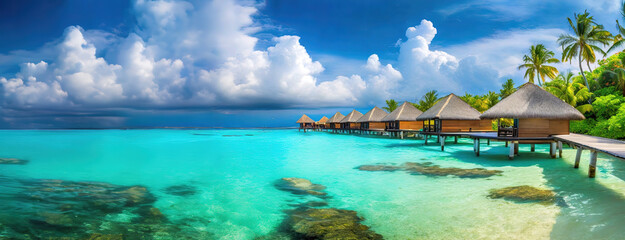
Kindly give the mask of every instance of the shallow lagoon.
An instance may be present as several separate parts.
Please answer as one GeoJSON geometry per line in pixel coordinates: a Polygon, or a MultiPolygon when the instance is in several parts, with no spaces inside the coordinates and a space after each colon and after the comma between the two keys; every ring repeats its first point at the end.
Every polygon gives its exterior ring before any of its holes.
{"type": "MultiPolygon", "coordinates": [[[[388,239],[578,239],[582,238],[619,239],[625,231],[625,161],[599,155],[597,179],[587,179],[588,152],[584,155],[580,169],[572,169],[575,150],[565,148],[563,159],[549,159],[547,146],[538,146],[535,153],[529,153],[529,147],[521,146],[519,157],[509,162],[503,143],[483,144],[481,157],[474,157],[471,141],[465,139],[456,144],[448,143],[443,153],[435,143],[425,146],[421,140],[404,140],[313,132],[304,133],[293,130],[68,130],[44,131],[0,131],[0,157],[29,160],[26,165],[1,164],[0,172],[0,237],[21,237],[32,228],[52,228],[41,232],[57,232],[56,225],[36,224],[50,216],[45,202],[35,201],[27,193],[35,191],[33,182],[49,179],[63,180],[67,183],[82,182],[102,182],[121,187],[143,186],[155,200],[149,202],[150,209],[156,208],[168,224],[154,238],[178,238],[251,239],[273,236],[287,215],[284,211],[304,202],[321,200],[316,196],[297,195],[275,188],[275,181],[284,177],[300,177],[325,186],[327,207],[353,210],[366,220],[361,222],[388,239]],[[356,167],[367,164],[389,164],[400,165],[407,162],[431,163],[441,167],[480,168],[502,171],[501,175],[482,178],[465,178],[413,174],[403,171],[381,172],[359,171],[356,167]],[[488,198],[490,189],[524,185],[553,190],[557,195],[554,203],[517,202],[488,198]],[[15,230],[16,215],[28,226],[15,230]]],[[[79,228],[90,233],[115,234],[115,227],[140,222],[136,216],[146,209],[126,204],[123,209],[106,212],[87,228],[79,228]]],[[[75,220],[59,234],[71,235],[83,221],[75,220]]],[[[109,192],[124,191],[117,188],[109,192]]]]}

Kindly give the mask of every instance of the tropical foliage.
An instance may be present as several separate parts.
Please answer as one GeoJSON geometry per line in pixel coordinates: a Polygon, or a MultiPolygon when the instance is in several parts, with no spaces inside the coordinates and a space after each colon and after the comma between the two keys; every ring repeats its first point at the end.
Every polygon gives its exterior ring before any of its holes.
{"type": "Polygon", "coordinates": [[[588,112],[592,110],[592,105],[588,104],[577,105],[580,103],[590,98],[592,94],[589,91],[579,79],[575,80],[573,79],[574,73],[569,72],[565,74],[559,74],[555,80],[547,83],[545,86],[546,90],[553,94],[572,106],[576,107],[579,111],[583,113],[588,112]]]}
{"type": "MultiPolygon", "coordinates": [[[[615,49],[620,47],[624,45],[625,43],[625,27],[621,26],[618,20],[616,20],[616,26],[618,30],[618,34],[614,37],[612,45],[607,51],[608,53],[615,49]]],[[[625,1],[623,1],[621,7],[621,15],[624,20],[625,20],[625,1]]]]}
{"type": "Polygon", "coordinates": [[[438,101],[439,100],[438,93],[436,90],[431,90],[426,93],[417,104],[413,104],[416,108],[424,112],[428,109],[435,105],[438,101]]]}
{"type": "Polygon", "coordinates": [[[582,62],[586,61],[588,66],[588,70],[591,71],[589,64],[596,62],[596,52],[601,52],[604,56],[606,53],[602,50],[601,46],[609,45],[613,38],[610,32],[604,29],[602,25],[597,24],[592,16],[586,11],[582,14],[575,14],[575,21],[568,18],[569,25],[574,34],[562,34],[557,40],[559,45],[563,48],[562,61],[567,61],[571,62],[573,59],[577,58],[579,69],[587,88],[590,89],[590,87],[582,66],[582,62]]]}
{"type": "Polygon", "coordinates": [[[391,112],[395,110],[399,105],[394,99],[389,99],[391,100],[386,100],[386,107],[382,107],[382,108],[390,113],[391,112]]]}
{"type": "Polygon", "coordinates": [[[529,79],[530,82],[534,83],[535,78],[539,85],[545,84],[545,77],[552,79],[554,79],[558,73],[558,70],[554,67],[546,64],[558,63],[560,61],[554,57],[554,53],[546,48],[543,44],[539,44],[530,47],[530,55],[523,55],[523,64],[518,67],[519,70],[526,69],[524,77],[529,79]]]}
{"type": "Polygon", "coordinates": [[[514,87],[514,83],[512,79],[507,79],[505,83],[503,84],[502,85],[502,89],[501,89],[499,94],[502,100],[503,99],[507,97],[516,91],[516,88],[514,87]]]}
{"type": "Polygon", "coordinates": [[[459,97],[480,112],[483,112],[487,110],[491,105],[489,101],[489,97],[488,94],[484,95],[472,95],[468,93],[465,93],[465,95],[459,97]]]}

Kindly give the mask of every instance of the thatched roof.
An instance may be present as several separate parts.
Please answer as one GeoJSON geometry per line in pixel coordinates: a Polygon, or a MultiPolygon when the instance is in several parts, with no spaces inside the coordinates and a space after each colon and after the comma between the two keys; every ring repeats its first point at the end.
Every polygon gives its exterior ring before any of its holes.
{"type": "Polygon", "coordinates": [[[439,119],[444,120],[480,120],[480,112],[475,109],[463,100],[454,94],[450,94],[445,97],[441,99],[433,106],[418,117],[417,116],[417,120],[439,119]]]}
{"type": "Polygon", "coordinates": [[[304,114],[296,123],[314,123],[315,121],[311,119],[311,118],[304,114]]]}
{"type": "Polygon", "coordinates": [[[418,109],[415,107],[410,103],[406,101],[396,109],[381,120],[386,122],[391,121],[416,121],[416,118],[423,113],[423,112],[418,109]]]}
{"type": "Polygon", "coordinates": [[[329,119],[325,116],[323,116],[320,120],[315,123],[319,124],[323,124],[327,122],[328,120],[329,119]]]}
{"type": "Polygon", "coordinates": [[[359,118],[363,116],[363,114],[355,110],[354,110],[344,117],[340,122],[341,123],[352,123],[356,122],[359,118]]]}
{"type": "Polygon", "coordinates": [[[382,119],[388,115],[385,111],[377,107],[375,107],[369,111],[356,121],[357,122],[382,122],[382,119]]]}
{"type": "Polygon", "coordinates": [[[339,112],[337,112],[325,123],[339,123],[345,116],[339,112]]]}
{"type": "Polygon", "coordinates": [[[585,116],[576,109],[562,100],[538,86],[528,82],[520,87],[517,91],[504,99],[482,114],[481,117],[485,119],[506,118],[525,119],[529,118],[552,119],[584,120],[585,116]]]}

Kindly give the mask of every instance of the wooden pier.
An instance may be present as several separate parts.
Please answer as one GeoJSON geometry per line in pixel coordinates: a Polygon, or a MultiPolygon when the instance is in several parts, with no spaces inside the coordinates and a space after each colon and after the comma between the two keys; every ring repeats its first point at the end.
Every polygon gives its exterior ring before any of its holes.
{"type": "Polygon", "coordinates": [[[589,150],[591,151],[589,167],[589,177],[594,178],[596,170],[597,153],[601,152],[618,158],[625,159],[625,142],[617,140],[581,134],[572,133],[567,135],[554,135],[554,140],[558,141],[558,145],[562,145],[563,142],[575,147],[577,151],[574,168],[578,168],[583,150],[589,150]]]}

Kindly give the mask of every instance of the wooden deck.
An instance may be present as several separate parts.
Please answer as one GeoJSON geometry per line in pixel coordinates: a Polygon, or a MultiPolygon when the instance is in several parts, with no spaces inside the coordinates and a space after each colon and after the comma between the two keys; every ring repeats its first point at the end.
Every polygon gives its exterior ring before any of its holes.
{"type": "Polygon", "coordinates": [[[593,136],[586,135],[582,134],[571,133],[568,135],[555,135],[554,138],[555,140],[565,142],[571,145],[574,145],[579,147],[586,148],[591,150],[605,153],[625,160],[625,141],[622,141],[593,136]]]}
{"type": "Polygon", "coordinates": [[[483,132],[422,132],[421,134],[425,135],[446,136],[453,136],[482,139],[490,139],[504,141],[512,141],[535,140],[554,140],[554,137],[499,137],[496,131],[485,131],[483,132]]]}

